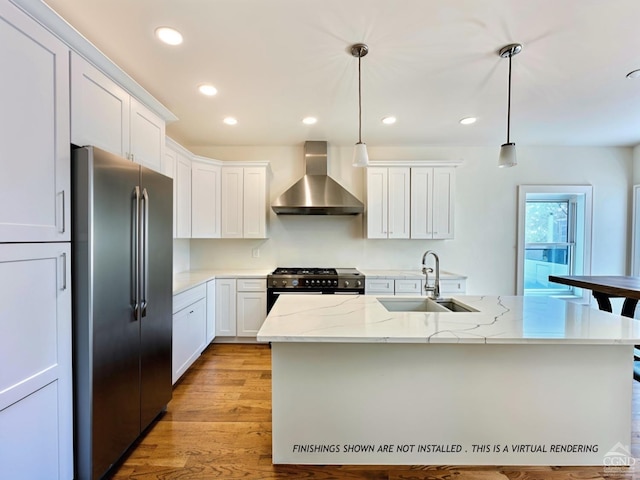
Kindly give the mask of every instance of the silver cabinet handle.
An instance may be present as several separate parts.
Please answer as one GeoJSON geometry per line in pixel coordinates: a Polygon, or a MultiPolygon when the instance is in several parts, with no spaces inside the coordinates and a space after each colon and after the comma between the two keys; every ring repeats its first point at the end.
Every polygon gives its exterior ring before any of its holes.
{"type": "Polygon", "coordinates": [[[139,258],[140,240],[139,236],[140,224],[140,190],[139,186],[135,186],[133,193],[132,204],[133,213],[132,217],[133,221],[133,228],[132,253],[133,257],[132,268],[132,285],[133,313],[134,319],[139,321],[140,317],[139,281],[139,258]]]}
{"type": "Polygon", "coordinates": [[[61,210],[62,218],[62,226],[60,234],[61,233],[65,234],[66,230],[66,225],[65,204],[65,190],[62,190],[61,194],[62,198],[62,212],[61,210]]]}
{"type": "Polygon", "coordinates": [[[66,252],[61,253],[62,263],[62,274],[63,278],[61,291],[62,290],[63,291],[67,289],[67,256],[66,252]]]}
{"type": "Polygon", "coordinates": [[[142,232],[143,238],[141,259],[142,261],[142,266],[141,270],[142,282],[141,317],[146,317],[148,302],[149,264],[148,266],[149,252],[149,244],[148,240],[149,226],[149,196],[146,188],[144,188],[142,192],[142,201],[144,205],[143,213],[144,215],[144,219],[142,223],[142,232]]]}

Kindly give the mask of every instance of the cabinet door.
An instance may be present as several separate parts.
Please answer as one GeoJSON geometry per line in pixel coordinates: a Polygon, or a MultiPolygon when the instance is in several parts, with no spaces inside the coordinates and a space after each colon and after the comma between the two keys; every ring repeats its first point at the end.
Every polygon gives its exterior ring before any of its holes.
{"type": "Polygon", "coordinates": [[[215,326],[216,324],[215,320],[216,316],[216,287],[215,280],[207,281],[206,290],[206,344],[208,345],[214,340],[216,332],[215,326]]]}
{"type": "Polygon", "coordinates": [[[431,213],[432,209],[433,195],[433,176],[434,168],[428,167],[413,167],[411,171],[411,238],[422,239],[433,238],[433,218],[431,213]]]}
{"type": "Polygon", "coordinates": [[[418,296],[422,294],[422,279],[395,279],[395,295],[418,296]]]}
{"type": "Polygon", "coordinates": [[[367,238],[388,238],[388,168],[371,167],[367,169],[367,211],[366,215],[367,231],[367,238]]]}
{"type": "Polygon", "coordinates": [[[68,50],[65,45],[9,2],[2,2],[0,9],[0,60],[3,72],[0,76],[0,176],[0,242],[64,241],[70,238],[70,212],[69,81],[68,50]]]}
{"type": "Polygon", "coordinates": [[[244,201],[243,210],[243,238],[266,238],[267,199],[266,190],[266,169],[262,167],[244,167],[243,184],[244,201]]]}
{"type": "Polygon", "coordinates": [[[0,357],[0,461],[0,478],[73,479],[73,455],[72,402],[70,245],[63,243],[15,244],[0,245],[0,357]]]}
{"type": "Polygon", "coordinates": [[[174,180],[174,184],[176,191],[176,238],[191,238],[191,161],[186,157],[178,152],[176,162],[176,177],[174,180]]]}
{"type": "Polygon", "coordinates": [[[388,238],[404,239],[409,238],[410,234],[410,168],[393,167],[388,169],[388,238]]]}
{"type": "Polygon", "coordinates": [[[243,202],[244,194],[243,190],[244,174],[244,168],[240,167],[222,167],[221,192],[221,236],[224,238],[243,238],[243,202]]]}
{"type": "Polygon", "coordinates": [[[383,279],[373,279],[365,278],[365,293],[373,295],[376,294],[383,294],[394,295],[394,280],[382,278],[383,279]]]}
{"type": "Polygon", "coordinates": [[[172,383],[174,384],[196,360],[204,349],[206,345],[206,303],[204,298],[195,303],[179,311],[173,315],[172,359],[172,383]]]}
{"type": "Polygon", "coordinates": [[[236,279],[215,279],[216,287],[216,320],[215,324],[216,332],[216,336],[236,336],[236,279]]]}
{"type": "Polygon", "coordinates": [[[72,52],[71,57],[71,142],[77,145],[93,145],[128,159],[130,153],[129,132],[130,95],[109,78],[78,55],[72,52]]]}
{"type": "Polygon", "coordinates": [[[449,239],[454,238],[454,209],[455,187],[455,168],[434,168],[433,181],[433,206],[432,210],[433,220],[433,239],[449,239]]]}
{"type": "Polygon", "coordinates": [[[177,238],[176,205],[176,175],[175,175],[177,159],[177,153],[166,146],[165,151],[163,166],[163,173],[173,179],[174,179],[173,186],[173,231],[173,238],[177,238]]]}
{"type": "Polygon", "coordinates": [[[221,212],[220,199],[220,173],[221,167],[198,162],[192,162],[192,167],[191,171],[192,177],[192,202],[191,207],[192,215],[191,238],[220,238],[220,216],[221,212]]]}
{"type": "Polygon", "coordinates": [[[258,331],[262,325],[266,317],[266,292],[237,292],[237,336],[248,336],[255,337],[258,331]]]}
{"type": "Polygon", "coordinates": [[[150,110],[135,99],[131,97],[130,102],[130,145],[131,159],[136,162],[160,173],[163,173],[163,162],[165,143],[165,122],[150,110]]]}

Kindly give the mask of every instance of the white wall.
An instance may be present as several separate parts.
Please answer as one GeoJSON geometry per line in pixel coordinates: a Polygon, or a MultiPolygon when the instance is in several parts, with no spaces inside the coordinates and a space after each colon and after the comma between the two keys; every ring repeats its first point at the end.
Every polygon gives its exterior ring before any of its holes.
{"type": "MultiPolygon", "coordinates": [[[[632,184],[634,157],[632,148],[538,147],[518,147],[518,166],[510,169],[497,169],[498,147],[390,147],[369,147],[370,158],[377,160],[464,160],[463,165],[457,168],[455,239],[444,241],[412,240],[367,240],[363,238],[363,216],[326,217],[322,216],[277,216],[270,213],[270,238],[266,240],[191,240],[190,268],[272,268],[276,266],[327,266],[369,268],[405,268],[418,269],[423,251],[433,248],[440,256],[442,269],[468,275],[468,293],[515,294],[517,186],[521,184],[590,184],[594,186],[594,218],[592,274],[626,274],[629,191],[632,184]],[[253,259],[251,251],[259,247],[261,257],[253,259]]],[[[275,198],[303,174],[303,149],[302,145],[294,147],[190,147],[195,154],[227,161],[269,160],[272,169],[271,198],[275,198]]],[[[329,174],[364,201],[364,170],[351,168],[352,147],[333,147],[329,144],[329,174]]]]}
{"type": "Polygon", "coordinates": [[[177,273],[186,271],[190,269],[190,241],[187,239],[173,239],[173,273],[177,273]]]}

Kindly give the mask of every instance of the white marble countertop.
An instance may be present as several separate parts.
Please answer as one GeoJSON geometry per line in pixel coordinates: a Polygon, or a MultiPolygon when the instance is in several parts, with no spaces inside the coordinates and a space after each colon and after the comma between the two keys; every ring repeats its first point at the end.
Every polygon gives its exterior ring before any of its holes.
{"type": "Polygon", "coordinates": [[[173,274],[173,295],[175,295],[189,289],[217,278],[260,278],[265,277],[273,270],[254,270],[232,269],[217,269],[213,270],[195,270],[173,274]]]}
{"type": "Polygon", "coordinates": [[[640,321],[607,313],[588,306],[546,297],[488,296],[453,296],[456,301],[475,308],[477,312],[449,312],[445,313],[423,312],[388,312],[377,298],[400,298],[367,295],[359,296],[324,295],[282,296],[271,311],[257,335],[258,341],[267,342],[398,343],[554,344],[640,344],[640,321]]]}
{"type": "MultiPolygon", "coordinates": [[[[424,279],[425,275],[418,269],[375,269],[359,268],[358,270],[365,275],[366,278],[373,279],[379,278],[406,279],[412,280],[413,279],[424,279]]],[[[467,276],[445,271],[440,271],[440,279],[466,279],[467,276]]]]}

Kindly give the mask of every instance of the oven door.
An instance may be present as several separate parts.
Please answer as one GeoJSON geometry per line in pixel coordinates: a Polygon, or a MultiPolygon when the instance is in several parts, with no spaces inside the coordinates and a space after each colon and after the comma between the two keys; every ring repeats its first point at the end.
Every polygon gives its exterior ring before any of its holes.
{"type": "Polygon", "coordinates": [[[355,295],[364,294],[364,289],[341,289],[336,291],[310,288],[306,289],[297,289],[297,290],[289,288],[267,288],[267,313],[269,313],[275,303],[280,296],[281,295],[317,295],[328,294],[351,295],[355,295]]]}

